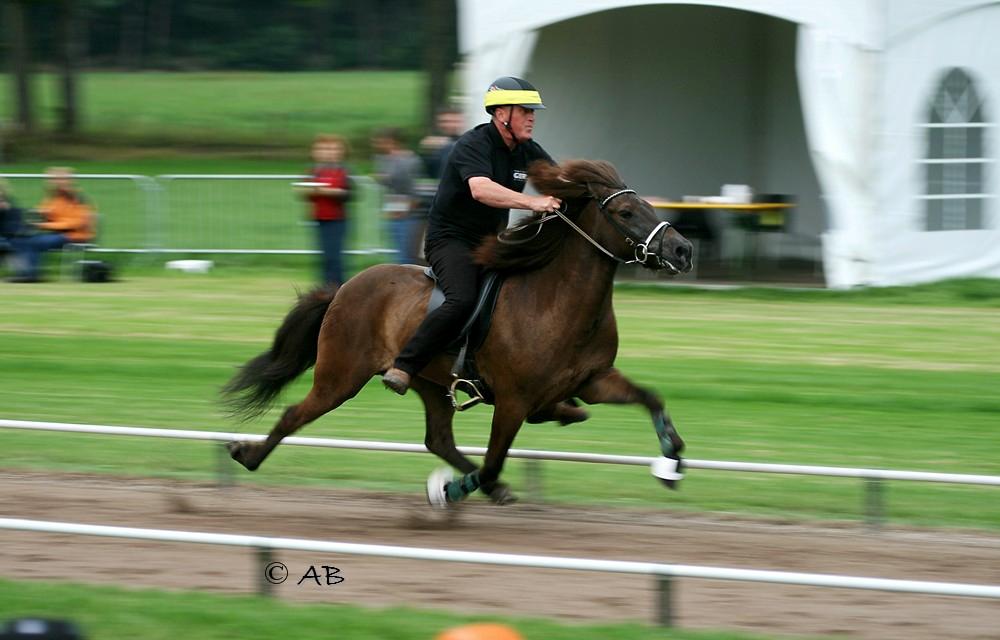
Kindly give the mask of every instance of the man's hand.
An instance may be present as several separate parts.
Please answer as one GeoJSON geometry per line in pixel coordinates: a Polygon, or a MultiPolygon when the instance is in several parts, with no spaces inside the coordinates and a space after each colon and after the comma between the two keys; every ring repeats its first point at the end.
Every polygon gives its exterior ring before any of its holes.
{"type": "Polygon", "coordinates": [[[560,199],[552,196],[535,196],[531,198],[530,210],[539,213],[550,213],[559,210],[562,203],[560,199]]]}

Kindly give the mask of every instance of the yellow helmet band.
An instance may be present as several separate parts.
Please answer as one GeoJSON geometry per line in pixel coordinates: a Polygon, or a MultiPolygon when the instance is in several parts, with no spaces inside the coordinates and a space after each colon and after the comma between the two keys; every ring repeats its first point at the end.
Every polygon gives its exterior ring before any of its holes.
{"type": "Polygon", "coordinates": [[[542,102],[539,91],[498,89],[494,89],[486,92],[484,99],[484,107],[488,108],[493,106],[512,105],[541,105],[542,102]]]}

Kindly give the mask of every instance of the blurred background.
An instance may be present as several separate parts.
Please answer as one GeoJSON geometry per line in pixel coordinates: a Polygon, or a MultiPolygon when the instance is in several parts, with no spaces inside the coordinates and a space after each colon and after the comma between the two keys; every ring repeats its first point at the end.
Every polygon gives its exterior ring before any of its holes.
{"type": "MultiPolygon", "coordinates": [[[[58,178],[93,217],[92,234],[41,254],[37,277],[24,278],[16,228],[3,238],[0,297],[0,517],[381,544],[999,585],[1000,581],[1000,424],[1000,300],[993,103],[999,75],[998,6],[972,0],[811,2],[508,2],[462,1],[2,0],[0,14],[4,76],[0,99],[0,207],[26,226],[39,221],[58,178]],[[423,454],[283,446],[253,475],[233,465],[217,441],[67,431],[64,426],[135,427],[213,434],[263,434],[310,387],[307,372],[260,421],[238,424],[219,406],[218,391],[240,365],[266,348],[297,293],[327,280],[310,184],[325,169],[344,169],[353,195],[343,209],[343,276],[419,251],[421,222],[434,192],[442,153],[460,132],[487,120],[480,101],[491,79],[522,76],[537,86],[548,108],[539,115],[535,138],[557,158],[603,158],[696,244],[696,270],[673,280],[634,268],[620,269],[615,289],[620,369],[664,398],[694,460],[721,463],[690,468],[679,492],[665,492],[641,465],[509,460],[504,474],[523,501],[503,509],[475,496],[458,515],[438,517],[424,510],[423,482],[438,462],[423,454]],[[412,168],[403,187],[385,178],[395,160],[412,168]],[[773,472],[734,470],[742,463],[798,465],[773,472]],[[884,478],[879,469],[915,472],[909,480],[884,478]],[[407,242],[399,241],[400,210],[410,222],[407,242]]],[[[275,551],[292,576],[284,584],[264,586],[260,552],[242,548],[0,530],[0,637],[31,637],[244,638],[670,638],[694,640],[807,637],[978,639],[995,637],[996,601],[699,580],[660,582],[637,576],[275,551]],[[345,581],[334,586],[295,581],[322,564],[338,567],[345,581]]],[[[655,455],[656,440],[646,412],[634,407],[594,406],[590,421],[574,426],[525,425],[514,447],[590,454],[655,455]]],[[[375,379],[355,399],[306,428],[303,436],[421,444],[423,409],[414,395],[390,397],[375,379]]],[[[490,433],[488,406],[455,417],[458,444],[485,447],[490,433]]]]}

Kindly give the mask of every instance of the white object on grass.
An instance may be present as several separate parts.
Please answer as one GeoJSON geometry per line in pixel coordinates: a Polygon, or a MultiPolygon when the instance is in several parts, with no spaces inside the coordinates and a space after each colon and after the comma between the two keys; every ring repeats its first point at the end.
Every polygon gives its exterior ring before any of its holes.
{"type": "Polygon", "coordinates": [[[214,266],[214,262],[210,260],[195,260],[178,260],[168,261],[165,265],[167,269],[177,270],[188,273],[206,273],[214,266]]]}

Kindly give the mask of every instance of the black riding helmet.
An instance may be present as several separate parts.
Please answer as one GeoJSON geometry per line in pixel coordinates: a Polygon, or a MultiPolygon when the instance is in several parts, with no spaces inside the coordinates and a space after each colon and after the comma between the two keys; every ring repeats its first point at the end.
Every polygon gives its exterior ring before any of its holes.
{"type": "Polygon", "coordinates": [[[516,77],[505,76],[496,79],[487,90],[484,97],[484,106],[487,112],[492,115],[494,108],[501,106],[516,105],[529,109],[545,109],[539,93],[535,87],[526,81],[516,77]]]}

